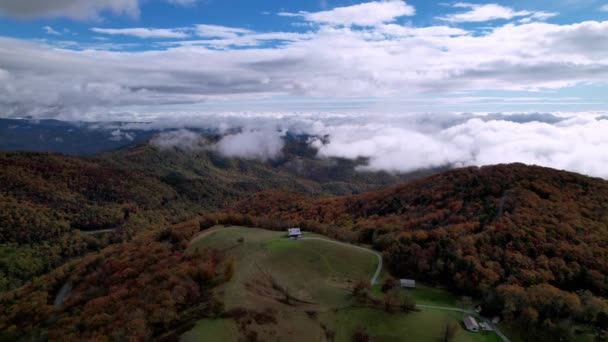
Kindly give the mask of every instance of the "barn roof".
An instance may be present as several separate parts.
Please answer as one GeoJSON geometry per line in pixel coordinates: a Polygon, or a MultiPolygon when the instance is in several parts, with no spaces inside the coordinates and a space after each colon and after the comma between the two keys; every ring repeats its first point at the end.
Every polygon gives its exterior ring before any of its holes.
{"type": "Polygon", "coordinates": [[[474,317],[469,316],[464,319],[464,322],[465,326],[468,330],[472,330],[479,329],[479,326],[474,317]]]}
{"type": "Polygon", "coordinates": [[[404,287],[415,287],[416,285],[416,281],[412,279],[400,279],[400,285],[404,287]]]}
{"type": "Polygon", "coordinates": [[[301,233],[301,232],[300,228],[288,228],[288,235],[300,235],[301,233]]]}

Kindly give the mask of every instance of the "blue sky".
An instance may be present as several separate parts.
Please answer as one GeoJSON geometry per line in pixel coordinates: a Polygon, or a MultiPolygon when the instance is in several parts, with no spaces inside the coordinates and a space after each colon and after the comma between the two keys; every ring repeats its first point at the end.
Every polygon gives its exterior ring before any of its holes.
{"type": "Polygon", "coordinates": [[[78,113],[157,111],[199,111],[245,110],[268,111],[310,110],[417,112],[460,112],[603,111],[608,109],[607,89],[608,2],[599,0],[435,2],[423,1],[344,1],[148,0],[103,0],[95,2],[78,0],[6,0],[0,6],[0,50],[21,52],[0,57],[0,74],[11,87],[3,93],[9,100],[0,102],[3,116],[74,116],[78,113]],[[70,65],[75,65],[74,74],[70,74],[70,65]]]}
{"type": "MultiPolygon", "coordinates": [[[[368,158],[366,169],[399,172],[446,165],[458,166],[521,162],[565,169],[608,178],[608,95],[608,0],[506,1],[440,2],[391,0],[366,1],[136,0],[1,0],[0,5],[0,117],[24,117],[95,121],[127,121],[140,127],[174,128],[205,127],[240,133],[227,136],[233,147],[247,149],[240,157],[264,156],[264,151],[281,152],[283,133],[289,131],[330,138],[309,141],[321,157],[368,158]]],[[[199,138],[193,131],[177,130],[168,137],[178,143],[199,138]]]]}
{"type": "MultiPolygon", "coordinates": [[[[315,12],[362,3],[365,1],[309,1],[287,0],[280,1],[214,0],[202,1],[180,6],[159,0],[151,0],[139,4],[139,15],[118,14],[106,9],[97,12],[97,18],[74,18],[56,15],[48,16],[11,16],[6,13],[0,19],[0,33],[5,36],[33,40],[69,40],[82,43],[96,43],[95,37],[103,36],[90,31],[92,27],[115,28],[148,27],[153,28],[168,28],[185,27],[201,24],[207,24],[246,28],[262,32],[285,31],[305,32],[309,28],[293,25],[295,21],[275,14],[282,12],[293,12],[304,11],[315,12]],[[46,25],[59,32],[60,36],[46,33],[46,25]]],[[[546,2],[534,2],[518,0],[504,1],[487,2],[471,1],[478,4],[493,3],[519,10],[542,11],[558,13],[550,22],[564,24],[593,20],[601,21],[608,19],[608,12],[599,10],[606,2],[595,0],[562,0],[546,2]]],[[[408,1],[416,10],[416,15],[399,18],[394,22],[416,26],[427,26],[443,24],[438,18],[449,13],[459,11],[449,6],[450,2],[419,1],[408,1]]],[[[471,29],[504,24],[506,20],[492,20],[479,23],[461,23],[457,26],[471,29]]],[[[147,44],[150,40],[131,39],[127,37],[113,37],[112,41],[138,43],[142,45],[130,49],[140,49],[155,48],[147,44]]]]}

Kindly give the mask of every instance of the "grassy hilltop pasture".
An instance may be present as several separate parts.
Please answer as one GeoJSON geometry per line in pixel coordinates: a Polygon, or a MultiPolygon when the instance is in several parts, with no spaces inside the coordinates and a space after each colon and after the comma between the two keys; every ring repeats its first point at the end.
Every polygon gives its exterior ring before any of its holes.
{"type": "MultiPolygon", "coordinates": [[[[435,341],[441,338],[447,321],[462,321],[462,314],[428,309],[413,313],[391,312],[364,307],[354,301],[350,291],[353,283],[359,279],[370,280],[377,266],[377,257],[371,252],[320,240],[288,240],[284,233],[245,227],[215,227],[194,238],[188,250],[193,253],[210,248],[220,249],[225,255],[224,260],[234,260],[235,271],[231,280],[216,291],[225,304],[225,318],[201,320],[193,329],[182,336],[182,341],[233,341],[246,336],[255,336],[262,341],[329,341],[332,335],[335,341],[350,341],[357,327],[365,327],[375,341],[435,341]],[[276,288],[286,289],[291,299],[286,300],[285,293],[276,288]]],[[[461,328],[453,341],[500,341],[495,334],[469,334],[461,328]]],[[[454,298],[440,290],[427,289],[420,292],[421,296],[437,296],[435,303],[455,302],[454,298]]],[[[316,236],[305,232],[306,237],[316,236]]]]}

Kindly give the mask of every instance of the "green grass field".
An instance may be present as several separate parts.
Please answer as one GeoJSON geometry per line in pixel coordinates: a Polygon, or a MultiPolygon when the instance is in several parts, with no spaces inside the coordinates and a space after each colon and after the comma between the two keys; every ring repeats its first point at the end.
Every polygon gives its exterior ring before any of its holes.
{"type": "MultiPolygon", "coordinates": [[[[353,282],[359,279],[369,280],[376,269],[377,260],[374,254],[363,250],[319,240],[290,240],[285,237],[285,233],[245,227],[214,227],[190,243],[189,252],[193,253],[209,248],[215,248],[223,251],[227,259],[234,258],[236,270],[232,279],[217,290],[217,294],[224,302],[227,310],[242,308],[255,311],[272,310],[275,314],[277,322],[273,324],[259,324],[249,319],[245,325],[248,332],[255,331],[261,340],[326,341],[326,331],[335,332],[335,341],[350,341],[357,326],[364,326],[376,341],[438,341],[447,322],[451,321],[462,322],[462,313],[426,309],[407,314],[397,312],[389,313],[382,310],[358,307],[350,293],[353,282]],[[284,294],[273,288],[272,284],[277,284],[295,298],[289,302],[285,302],[284,294]]],[[[182,341],[233,341],[243,334],[243,321],[240,326],[230,319],[214,320],[202,320],[189,332],[182,336],[182,341]]],[[[445,291],[423,286],[415,290],[403,290],[412,292],[419,303],[450,306],[458,305],[458,299],[445,291]]],[[[454,340],[459,342],[490,341],[500,341],[495,334],[467,333],[462,327],[454,340]]],[[[305,236],[319,236],[305,233],[305,236]]]]}
{"type": "Polygon", "coordinates": [[[412,289],[404,290],[409,292],[413,295],[416,300],[417,304],[422,304],[442,306],[460,307],[462,304],[458,297],[447,291],[442,289],[433,288],[422,284],[417,284],[416,289],[412,289]]]}
{"type": "MultiPolygon", "coordinates": [[[[451,321],[459,324],[464,316],[456,312],[446,312],[434,310],[424,310],[407,314],[399,312],[388,313],[384,311],[364,308],[350,308],[334,312],[329,312],[322,315],[321,319],[332,322],[336,328],[336,341],[351,341],[352,334],[359,325],[365,328],[374,341],[441,341],[446,324],[451,321]]],[[[501,341],[499,337],[492,333],[469,333],[461,326],[453,341],[457,342],[478,341],[501,341]]]]}
{"type": "Polygon", "coordinates": [[[236,324],[232,320],[224,319],[218,319],[214,320],[210,319],[200,320],[193,329],[182,336],[180,341],[187,342],[192,342],[207,341],[207,339],[201,338],[207,336],[213,336],[213,339],[209,339],[208,341],[237,341],[239,336],[236,324]]]}

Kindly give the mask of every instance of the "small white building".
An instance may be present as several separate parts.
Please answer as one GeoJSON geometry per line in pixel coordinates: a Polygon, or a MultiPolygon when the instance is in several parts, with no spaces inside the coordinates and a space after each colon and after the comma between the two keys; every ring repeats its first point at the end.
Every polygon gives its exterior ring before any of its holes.
{"type": "Polygon", "coordinates": [[[480,328],[484,331],[491,331],[493,330],[491,326],[486,322],[479,322],[479,324],[480,328]]]}
{"type": "Polygon", "coordinates": [[[405,288],[415,288],[416,286],[416,281],[412,279],[400,279],[399,284],[400,282],[400,287],[405,288]]]}
{"type": "Polygon", "coordinates": [[[469,316],[465,318],[464,319],[464,324],[467,330],[473,332],[478,332],[480,327],[475,318],[469,316]]]}
{"type": "Polygon", "coordinates": [[[300,229],[301,228],[288,228],[288,237],[292,239],[297,239],[301,237],[302,233],[300,229]]]}

